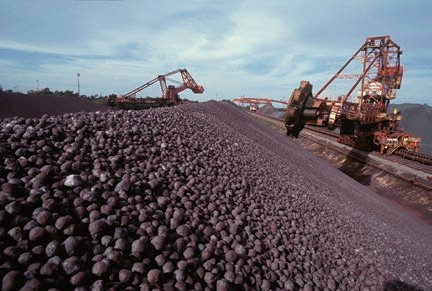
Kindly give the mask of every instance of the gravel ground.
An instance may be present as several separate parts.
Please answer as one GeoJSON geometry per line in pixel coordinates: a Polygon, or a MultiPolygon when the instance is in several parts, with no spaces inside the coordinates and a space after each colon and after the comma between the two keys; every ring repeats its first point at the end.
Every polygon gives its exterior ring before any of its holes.
{"type": "Polygon", "coordinates": [[[431,227],[402,212],[394,205],[305,151],[287,138],[271,130],[229,102],[213,102],[150,110],[67,114],[55,117],[4,119],[0,125],[0,152],[3,162],[0,166],[0,274],[2,278],[2,290],[49,288],[86,290],[86,288],[151,289],[241,290],[256,289],[351,290],[356,289],[432,288],[430,255],[431,227]]]}

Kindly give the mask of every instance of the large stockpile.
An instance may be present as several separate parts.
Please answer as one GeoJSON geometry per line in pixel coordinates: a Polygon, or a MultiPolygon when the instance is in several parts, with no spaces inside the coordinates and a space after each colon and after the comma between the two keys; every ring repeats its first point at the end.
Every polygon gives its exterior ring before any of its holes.
{"type": "Polygon", "coordinates": [[[285,111],[282,109],[278,109],[274,107],[271,103],[267,103],[269,104],[266,104],[257,111],[261,114],[262,114],[276,118],[284,119],[285,111]]]}
{"type": "Polygon", "coordinates": [[[74,96],[65,96],[51,95],[33,94],[11,93],[0,91],[0,119],[17,116],[18,117],[35,118],[33,117],[40,118],[43,114],[58,115],[66,113],[102,111],[107,111],[112,109],[110,107],[93,102],[85,98],[74,96]]]}
{"type": "MultiPolygon", "coordinates": [[[[80,287],[129,289],[140,287],[144,290],[177,288],[181,290],[210,288],[219,290],[240,289],[314,289],[345,290],[389,284],[391,277],[384,272],[387,267],[392,272],[401,266],[388,266],[387,255],[395,245],[387,245],[390,251],[380,249],[380,235],[374,233],[378,223],[362,213],[349,213],[342,205],[350,205],[345,196],[346,187],[330,185],[323,174],[315,177],[312,158],[302,157],[302,150],[281,135],[281,140],[229,103],[210,102],[205,104],[192,104],[176,108],[163,108],[144,111],[125,111],[98,113],[78,113],[38,119],[15,118],[2,120],[0,136],[0,154],[3,158],[0,167],[0,274],[3,291],[24,287],[55,288],[62,290],[80,287]]],[[[424,275],[430,265],[421,261],[423,273],[410,264],[411,256],[404,254],[408,262],[401,267],[410,273],[404,277],[425,284],[424,275]]],[[[395,238],[385,232],[388,241],[395,238]]],[[[402,239],[415,239],[397,235],[402,239]]]]}

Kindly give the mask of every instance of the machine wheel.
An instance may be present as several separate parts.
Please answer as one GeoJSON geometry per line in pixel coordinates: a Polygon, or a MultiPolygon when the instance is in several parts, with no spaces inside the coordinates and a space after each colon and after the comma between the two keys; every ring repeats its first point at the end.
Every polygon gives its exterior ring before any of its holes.
{"type": "Polygon", "coordinates": [[[379,131],[378,131],[374,133],[374,140],[373,142],[374,144],[379,146],[379,145],[383,144],[382,140],[387,138],[388,136],[385,132],[379,131]]]}
{"type": "Polygon", "coordinates": [[[342,108],[338,105],[333,105],[331,109],[328,121],[328,128],[331,130],[335,129],[336,123],[337,120],[340,119],[341,109],[342,108]]]}
{"type": "Polygon", "coordinates": [[[374,145],[379,146],[379,150],[381,154],[384,154],[387,148],[386,140],[388,137],[387,133],[380,131],[378,131],[374,133],[374,137],[373,141],[374,145]]]}

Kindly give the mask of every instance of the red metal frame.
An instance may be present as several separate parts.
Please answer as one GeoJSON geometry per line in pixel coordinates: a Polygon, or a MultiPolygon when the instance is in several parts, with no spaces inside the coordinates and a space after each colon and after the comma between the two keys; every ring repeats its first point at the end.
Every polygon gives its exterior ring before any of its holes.
{"type": "Polygon", "coordinates": [[[172,71],[162,75],[159,75],[150,81],[134,89],[127,93],[122,96],[124,98],[132,98],[136,97],[136,93],[141,91],[159,81],[162,92],[162,99],[172,99],[180,92],[186,89],[190,89],[196,94],[200,94],[204,92],[203,86],[197,84],[195,81],[186,69],[178,69],[173,71],[172,71]],[[167,86],[166,81],[166,77],[179,73],[180,73],[182,78],[183,82],[180,86],[176,87],[167,86]]]}
{"type": "Polygon", "coordinates": [[[394,99],[396,94],[395,90],[400,88],[403,71],[400,61],[400,56],[403,52],[398,45],[390,39],[390,35],[369,37],[350,59],[348,59],[345,63],[317,92],[314,97],[318,99],[320,95],[336,78],[343,79],[357,79],[345,95],[342,102],[345,102],[359,84],[361,83],[359,92],[359,96],[372,95],[379,95],[381,104],[383,104],[384,110],[387,110],[388,100],[394,99]],[[362,72],[358,74],[342,74],[343,72],[354,59],[361,59],[363,63],[362,72]]]}
{"type": "Polygon", "coordinates": [[[389,102],[396,97],[396,90],[400,88],[403,74],[403,68],[400,63],[401,48],[386,35],[367,38],[363,44],[324,85],[314,96],[312,92],[312,85],[307,81],[302,81],[298,89],[294,90],[288,103],[285,118],[285,125],[287,129],[287,135],[298,137],[300,132],[306,124],[316,126],[327,126],[330,130],[340,126],[340,141],[362,149],[372,149],[379,146],[381,152],[391,154],[400,148],[405,148],[414,152],[418,151],[420,139],[414,137],[398,128],[397,123],[401,118],[398,113],[388,114],[387,111],[389,102]],[[353,85],[349,89],[346,94],[335,100],[329,100],[320,96],[331,84],[336,78],[355,80],[353,85]],[[361,59],[361,73],[351,73],[343,74],[353,60],[361,59]],[[358,102],[347,101],[350,96],[357,87],[358,89],[358,102]]]}

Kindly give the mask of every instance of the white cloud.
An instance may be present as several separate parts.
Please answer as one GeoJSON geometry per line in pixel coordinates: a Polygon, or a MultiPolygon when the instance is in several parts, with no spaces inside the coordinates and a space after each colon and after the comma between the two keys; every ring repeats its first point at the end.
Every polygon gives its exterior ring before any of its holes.
{"type": "MultiPolygon", "coordinates": [[[[289,95],[302,79],[310,80],[316,90],[351,56],[369,34],[390,34],[409,53],[428,58],[430,51],[421,48],[429,47],[428,32],[424,35],[412,33],[418,25],[426,23],[427,11],[412,6],[385,1],[376,4],[376,9],[366,8],[359,4],[336,1],[319,4],[313,1],[195,1],[181,2],[163,1],[148,3],[137,1],[54,1],[42,0],[35,3],[8,3],[10,13],[0,20],[3,29],[0,33],[0,48],[15,52],[36,54],[37,64],[25,69],[26,63],[19,57],[2,57],[0,73],[1,79],[11,86],[20,83],[21,87],[31,89],[36,79],[44,80],[48,87],[61,90],[75,88],[75,77],[77,72],[81,73],[83,94],[103,93],[123,93],[163,73],[185,66],[197,81],[206,87],[205,96],[194,96],[189,92],[182,92],[189,98],[230,98],[245,94],[253,96],[267,96],[278,99],[289,95]],[[396,17],[406,11],[419,13],[403,23],[384,21],[378,23],[364,19],[381,19],[383,8],[396,17]]],[[[402,86],[415,86],[415,89],[402,88],[406,94],[427,86],[406,75],[411,80],[402,86]]],[[[430,65],[422,74],[432,76],[430,65]]],[[[159,94],[157,85],[149,94],[159,94]]]]}

